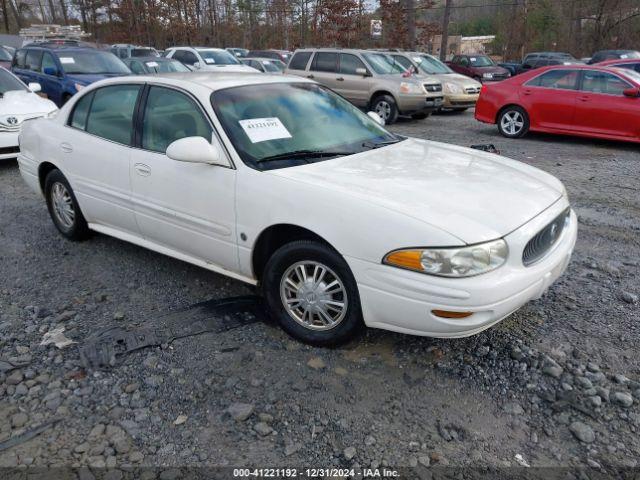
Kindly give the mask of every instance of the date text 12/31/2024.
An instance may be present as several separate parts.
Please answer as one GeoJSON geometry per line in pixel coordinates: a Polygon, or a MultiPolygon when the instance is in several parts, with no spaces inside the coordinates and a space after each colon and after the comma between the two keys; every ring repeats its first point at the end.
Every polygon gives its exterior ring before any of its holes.
{"type": "Polygon", "coordinates": [[[260,478],[400,478],[399,471],[388,468],[366,468],[362,469],[344,468],[305,468],[301,469],[293,468],[241,468],[232,470],[234,478],[240,478],[244,477],[249,478],[253,477],[260,478]]]}

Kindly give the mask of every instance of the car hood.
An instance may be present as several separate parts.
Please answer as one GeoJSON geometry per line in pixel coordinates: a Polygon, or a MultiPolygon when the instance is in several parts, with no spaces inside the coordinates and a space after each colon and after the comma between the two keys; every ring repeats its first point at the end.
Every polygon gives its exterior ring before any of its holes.
{"type": "Polygon", "coordinates": [[[57,109],[56,105],[52,102],[37,95],[29,91],[7,91],[0,100],[0,123],[5,123],[5,116],[15,116],[19,120],[27,118],[32,114],[42,114],[50,112],[57,109]]]}
{"type": "Polygon", "coordinates": [[[558,200],[563,195],[564,187],[555,177],[525,164],[481,151],[418,139],[407,139],[397,144],[348,156],[297,167],[269,171],[269,173],[326,189],[329,196],[334,191],[358,197],[365,201],[414,218],[439,228],[469,244],[500,238],[513,231],[536,216],[558,200]]]}
{"type": "Polygon", "coordinates": [[[110,78],[130,75],[128,74],[67,74],[66,76],[69,80],[86,85],[105,79],[110,78]]]}
{"type": "Polygon", "coordinates": [[[474,87],[479,88],[483,85],[476,81],[465,75],[460,74],[456,73],[447,73],[445,74],[438,74],[434,75],[443,83],[448,82],[464,87],[474,87]]]}

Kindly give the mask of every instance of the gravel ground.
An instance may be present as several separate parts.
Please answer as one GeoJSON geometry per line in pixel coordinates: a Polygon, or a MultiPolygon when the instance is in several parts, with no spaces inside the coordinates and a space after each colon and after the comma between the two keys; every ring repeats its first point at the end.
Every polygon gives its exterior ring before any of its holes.
{"type": "Polygon", "coordinates": [[[437,465],[494,467],[535,466],[585,467],[610,472],[612,468],[638,466],[640,415],[639,305],[640,227],[640,154],[636,145],[534,134],[518,141],[501,138],[494,127],[475,122],[471,112],[433,116],[423,121],[401,121],[390,129],[400,133],[463,145],[491,142],[506,156],[534,165],[562,179],[580,219],[578,244],[568,271],[541,300],[532,302],[495,327],[472,338],[456,340],[420,338],[371,330],[345,347],[330,350],[312,348],[293,341],[272,324],[259,320],[236,328],[182,338],[120,356],[108,369],[84,370],[78,352],[93,332],[112,325],[128,329],[151,327],[163,335],[183,313],[171,313],[202,301],[254,293],[243,284],[100,234],[83,243],[70,243],[56,233],[42,200],[23,185],[15,162],[0,164],[0,466],[160,467],[163,479],[177,475],[175,468],[190,466],[400,467],[437,465]],[[40,344],[45,335],[64,327],[64,336],[78,343],[61,348],[40,344]],[[24,435],[41,425],[44,431],[25,442],[24,435]]]}

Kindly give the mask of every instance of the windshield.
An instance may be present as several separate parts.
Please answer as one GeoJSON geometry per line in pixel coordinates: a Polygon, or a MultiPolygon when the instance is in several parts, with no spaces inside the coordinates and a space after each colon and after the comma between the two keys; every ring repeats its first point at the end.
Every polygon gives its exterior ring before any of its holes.
{"type": "Polygon", "coordinates": [[[3,48],[0,48],[0,61],[12,61],[12,56],[8,51],[3,48]]]}
{"type": "Polygon", "coordinates": [[[180,62],[175,60],[171,60],[167,61],[146,61],[145,64],[149,71],[156,73],[186,72],[191,72],[188,68],[180,62]]]}
{"type": "Polygon", "coordinates": [[[403,73],[407,70],[403,66],[398,63],[391,57],[385,54],[379,53],[364,53],[363,55],[374,72],[378,74],[386,74],[403,73]]]}
{"type": "Polygon", "coordinates": [[[126,65],[112,53],[96,51],[87,52],[69,51],[58,52],[60,62],[64,71],[68,74],[127,74],[131,73],[126,65]]]}
{"type": "Polygon", "coordinates": [[[433,57],[426,55],[420,55],[412,57],[413,61],[417,64],[419,69],[423,72],[429,74],[442,74],[455,73],[446,65],[433,57]]]}
{"type": "Polygon", "coordinates": [[[284,64],[282,61],[276,60],[263,60],[262,64],[266,72],[273,72],[277,73],[285,71],[284,70],[284,64]]]}
{"type": "Polygon", "coordinates": [[[23,91],[27,90],[24,84],[13,75],[4,69],[0,69],[0,95],[4,95],[7,91],[23,91]]]}
{"type": "Polygon", "coordinates": [[[484,67],[496,65],[494,63],[489,57],[485,56],[472,56],[474,57],[469,57],[470,63],[471,66],[476,67],[484,67]]]}
{"type": "Polygon", "coordinates": [[[146,57],[150,56],[159,57],[159,56],[158,52],[154,49],[150,48],[135,48],[131,50],[131,56],[134,57],[146,57]]]}
{"type": "Polygon", "coordinates": [[[226,51],[206,50],[198,50],[198,52],[203,59],[205,64],[212,65],[236,65],[241,63],[235,56],[226,51]]]}
{"type": "Polygon", "coordinates": [[[229,88],[214,92],[210,99],[218,118],[241,158],[248,166],[261,170],[290,167],[331,158],[331,152],[338,152],[335,156],[355,153],[375,147],[362,145],[366,143],[391,142],[399,139],[346,100],[320,85],[308,83],[276,83],[259,85],[259,89],[254,85],[229,88]],[[327,156],[319,156],[311,160],[301,155],[297,157],[293,152],[326,152],[327,156]],[[269,157],[285,156],[291,157],[269,161],[269,157]]]}

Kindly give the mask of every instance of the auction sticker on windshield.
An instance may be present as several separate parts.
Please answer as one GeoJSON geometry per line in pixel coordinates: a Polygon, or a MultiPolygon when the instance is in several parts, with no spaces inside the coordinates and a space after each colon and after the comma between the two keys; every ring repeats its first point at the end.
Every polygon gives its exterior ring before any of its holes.
{"type": "Polygon", "coordinates": [[[60,57],[60,63],[63,64],[74,64],[75,62],[74,58],[70,57],[60,57]]]}
{"type": "Polygon", "coordinates": [[[239,123],[249,138],[252,143],[257,143],[270,140],[275,140],[279,139],[292,138],[291,134],[277,117],[272,117],[270,118],[260,118],[240,120],[239,123]]]}
{"type": "Polygon", "coordinates": [[[159,66],[157,62],[146,62],[146,65],[149,67],[157,67],[159,66]]]}
{"type": "Polygon", "coordinates": [[[204,59],[205,63],[210,64],[214,64],[215,62],[215,60],[210,58],[206,58],[204,59]]]}

